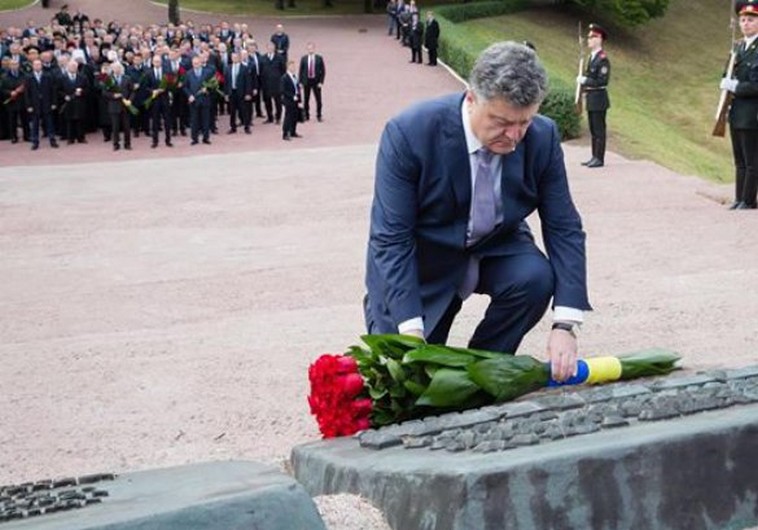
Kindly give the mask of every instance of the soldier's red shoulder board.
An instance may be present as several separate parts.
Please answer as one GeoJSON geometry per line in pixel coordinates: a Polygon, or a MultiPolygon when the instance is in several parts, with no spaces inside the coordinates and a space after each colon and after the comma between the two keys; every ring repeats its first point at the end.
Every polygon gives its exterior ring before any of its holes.
{"type": "Polygon", "coordinates": [[[605,59],[607,56],[604,50],[602,50],[599,52],[599,56],[601,59],[605,59]]]}

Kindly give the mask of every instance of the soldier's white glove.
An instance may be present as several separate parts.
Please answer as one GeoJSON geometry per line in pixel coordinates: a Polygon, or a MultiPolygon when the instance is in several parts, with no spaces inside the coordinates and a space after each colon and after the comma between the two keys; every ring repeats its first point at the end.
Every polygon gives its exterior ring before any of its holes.
{"type": "Polygon", "coordinates": [[[585,76],[577,76],[576,80],[578,84],[582,85],[586,83],[587,79],[587,77],[585,76]]]}
{"type": "Polygon", "coordinates": [[[726,90],[733,93],[736,91],[737,84],[739,80],[733,79],[722,78],[720,85],[720,90],[726,90]]]}

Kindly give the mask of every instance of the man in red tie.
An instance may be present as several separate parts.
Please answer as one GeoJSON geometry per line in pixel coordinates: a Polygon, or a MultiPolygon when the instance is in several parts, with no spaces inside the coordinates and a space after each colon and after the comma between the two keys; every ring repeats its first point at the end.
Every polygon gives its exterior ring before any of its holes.
{"type": "Polygon", "coordinates": [[[316,113],[318,121],[322,122],[322,94],[321,90],[325,77],[325,64],[322,56],[315,53],[315,44],[312,42],[307,42],[307,53],[300,59],[299,76],[300,82],[303,88],[305,121],[310,119],[309,111],[311,91],[315,95],[316,105],[316,113]]]}

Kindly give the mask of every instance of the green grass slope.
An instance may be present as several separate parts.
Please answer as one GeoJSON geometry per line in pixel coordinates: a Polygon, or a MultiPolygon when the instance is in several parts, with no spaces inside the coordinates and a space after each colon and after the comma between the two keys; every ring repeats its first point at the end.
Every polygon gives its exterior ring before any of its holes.
{"type": "MultiPolygon", "coordinates": [[[[698,175],[721,183],[733,180],[730,143],[728,138],[715,138],[711,134],[719,94],[718,85],[729,51],[729,4],[721,0],[672,0],[666,16],[634,30],[609,27],[611,34],[606,46],[612,65],[610,89],[611,107],[608,116],[609,148],[628,157],[650,159],[681,173],[698,175]]],[[[578,68],[577,24],[581,15],[574,11],[549,7],[529,10],[506,16],[475,20],[465,23],[469,30],[489,41],[508,39],[532,41],[551,75],[573,84],[578,68]]],[[[585,27],[590,20],[583,19],[585,27]]]]}

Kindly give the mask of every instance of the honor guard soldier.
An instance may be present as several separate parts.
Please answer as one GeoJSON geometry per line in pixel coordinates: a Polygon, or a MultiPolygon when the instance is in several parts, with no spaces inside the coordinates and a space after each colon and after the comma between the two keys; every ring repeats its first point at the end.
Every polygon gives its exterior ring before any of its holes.
{"type": "Polygon", "coordinates": [[[610,104],[607,88],[610,77],[610,62],[605,51],[603,45],[607,38],[607,31],[596,24],[590,24],[587,39],[587,44],[591,54],[584,73],[578,80],[585,95],[589,126],[592,143],[592,158],[581,164],[591,168],[602,167],[604,163],[606,140],[606,114],[610,104]]]}
{"type": "Polygon", "coordinates": [[[722,78],[720,88],[732,93],[732,100],[728,118],[735,166],[735,200],[730,209],[739,210],[756,208],[758,188],[758,100],[758,45],[758,0],[737,2],[736,10],[739,17],[739,26],[744,38],[737,48],[732,78],[722,78]]]}

